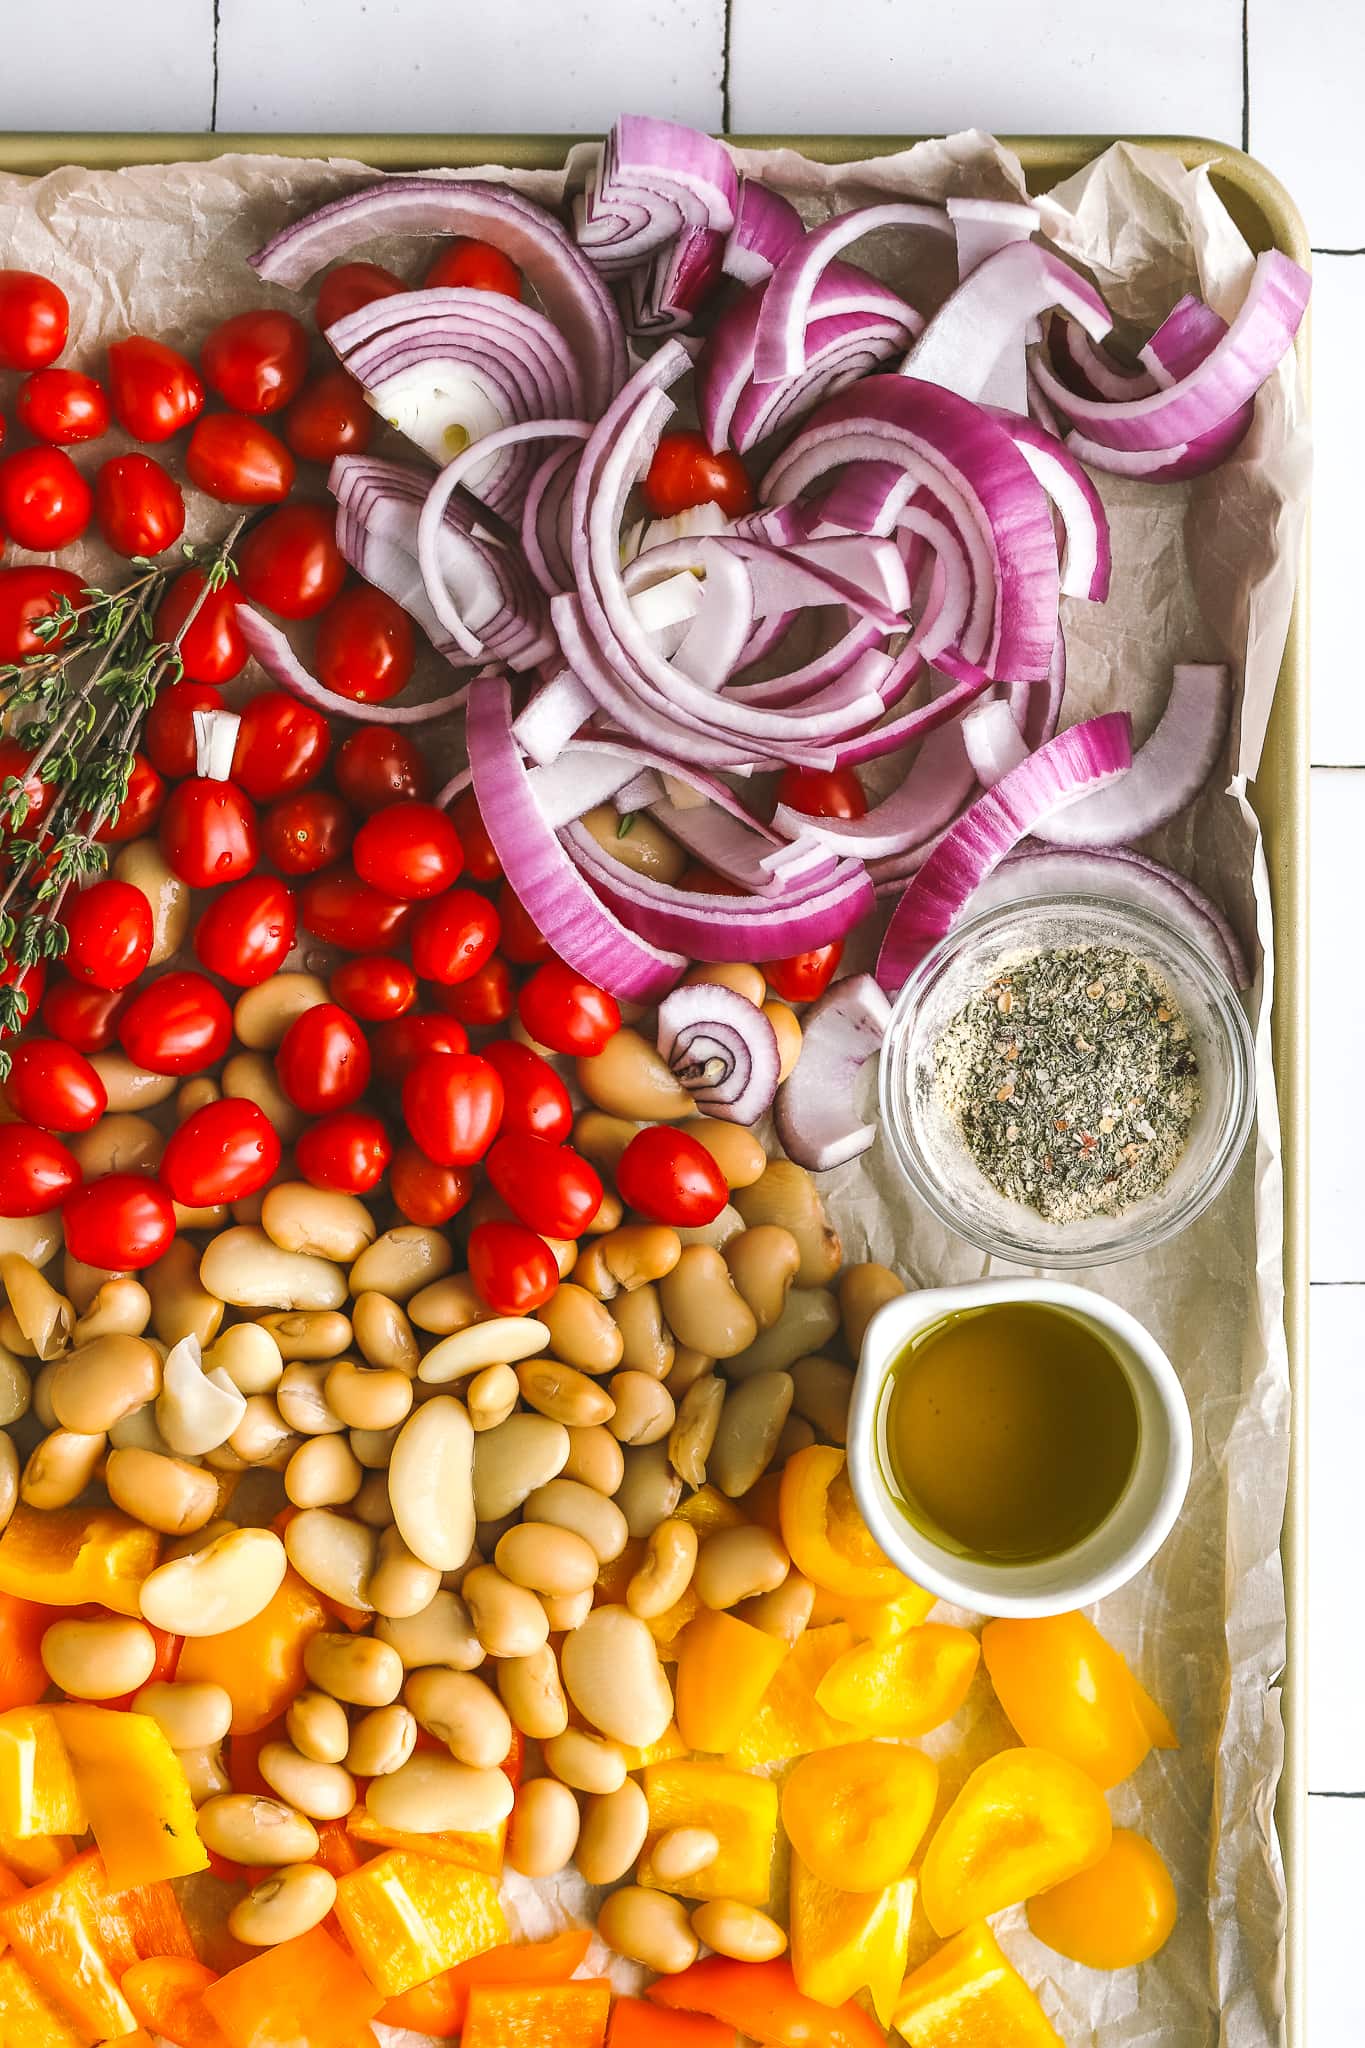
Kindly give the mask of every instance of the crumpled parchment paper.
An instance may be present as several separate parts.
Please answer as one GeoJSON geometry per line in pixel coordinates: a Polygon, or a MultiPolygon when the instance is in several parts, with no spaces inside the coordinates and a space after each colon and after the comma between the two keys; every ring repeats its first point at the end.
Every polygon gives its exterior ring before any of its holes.
{"type": "MultiPolygon", "coordinates": [[[[1277,1685],[1287,1646],[1279,1543],[1286,1487],[1289,1390],[1282,1316],[1282,1188],[1269,1030],[1271,920],[1258,829],[1244,792],[1258,761],[1287,628],[1310,468],[1303,399],[1292,357],[1261,394],[1253,430],[1228,464],[1192,484],[1162,487],[1098,478],[1113,525],[1114,593],[1103,608],[1067,602],[1068,722],[1104,706],[1130,707],[1139,741],[1159,716],[1174,661],[1226,660],[1240,679],[1240,712],[1229,761],[1191,814],[1158,836],[1150,850],[1190,874],[1223,903],[1259,962],[1250,1005],[1256,1028],[1259,1111],[1254,1142],[1221,1199],[1187,1235],[1148,1257],[1080,1276],[1139,1316],[1167,1348],[1182,1376],[1196,1421],[1194,1481],[1178,1526],[1157,1560],[1098,1617],[1176,1722],[1183,1748],[1153,1755],[1111,1798],[1116,1821],[1148,1831],[1173,1869],[1182,1907],[1174,1937],[1152,1963],[1108,1977],[1068,1964],[1030,1937],[1021,1910],[1002,1917],[1002,1940],[1069,2042],[1111,2048],[1266,2048],[1282,2039],[1284,1886],[1272,1810],[1284,1748],[1277,1685]]],[[[242,258],[286,220],[374,175],[351,163],[229,155],[209,163],[0,179],[0,240],[5,262],[54,274],[73,302],[72,362],[95,364],[106,341],[135,329],[192,347],[215,320],[247,303],[292,298],[260,285],[242,258]]],[[[1120,318],[1149,328],[1190,288],[1230,317],[1244,294],[1253,259],[1202,172],[1146,149],[1119,144],[1043,200],[1045,233],[1088,269],[1120,318]]],[[[878,198],[1024,193],[1019,163],[989,137],[971,132],[866,162],[822,167],[787,151],[738,158],[795,198],[811,220],[878,198]]],[[[878,1149],[825,1182],[849,1259],[873,1256],[894,1265],[912,1286],[975,1279],[990,1264],[918,1209],[878,1149]]],[[[956,1722],[927,1741],[944,1764],[945,1800],[984,1753],[1012,1739],[983,1676],[956,1722]]],[[[509,1909],[528,1936],[546,1933],[589,1902],[578,1880],[539,1887],[509,1876],[509,1909]]],[[[920,302],[936,286],[923,248],[886,235],[853,252],[920,302]]],[[[487,173],[552,202],[564,190],[561,172],[487,173]]],[[[191,538],[227,524],[198,513],[191,538]]],[[[911,1963],[934,1945],[920,1922],[911,1963]]],[[[367,251],[415,270],[403,249],[367,251]]]]}

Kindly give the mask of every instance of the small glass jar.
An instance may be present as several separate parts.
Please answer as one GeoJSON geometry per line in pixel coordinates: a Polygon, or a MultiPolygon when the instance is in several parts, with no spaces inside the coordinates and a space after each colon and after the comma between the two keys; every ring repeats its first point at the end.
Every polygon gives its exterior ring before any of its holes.
{"type": "Polygon", "coordinates": [[[1254,1108],[1254,1044],[1239,997],[1220,969],[1176,925],[1136,904],[1076,894],[1028,897],[966,918],[911,972],[896,1001],[882,1047],[879,1078],[881,1122],[892,1151],[912,1188],[945,1225],[993,1256],[1032,1266],[1072,1269],[1112,1262],[1148,1251],[1187,1228],[1215,1198],[1230,1176],[1251,1131],[1254,1108]],[[1001,1194],[978,1167],[943,1101],[934,1055],[942,1033],[962,1008],[1006,967],[1035,952],[1076,946],[1117,947],[1135,956],[1169,987],[1186,1020],[1198,1064],[1200,1098],[1184,1149],[1167,1179],[1147,1197],[1117,1212],[1061,1223],[1001,1194]]]}

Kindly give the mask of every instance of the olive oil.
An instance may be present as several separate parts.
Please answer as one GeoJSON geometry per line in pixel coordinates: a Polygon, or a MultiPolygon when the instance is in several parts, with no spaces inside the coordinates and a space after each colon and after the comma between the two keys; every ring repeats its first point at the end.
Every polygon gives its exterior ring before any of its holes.
{"type": "Polygon", "coordinates": [[[882,1407],[881,1452],[889,1484],[911,1519],[933,1540],[956,1553],[989,1562],[1018,1564],[1060,1556],[1096,1529],[1120,1499],[1133,1468],[1139,1441],[1139,1417],[1133,1393],[1119,1360],[1095,1329],[1076,1315],[1042,1304],[1011,1302],[960,1312],[918,1334],[893,1362],[882,1407]]]}

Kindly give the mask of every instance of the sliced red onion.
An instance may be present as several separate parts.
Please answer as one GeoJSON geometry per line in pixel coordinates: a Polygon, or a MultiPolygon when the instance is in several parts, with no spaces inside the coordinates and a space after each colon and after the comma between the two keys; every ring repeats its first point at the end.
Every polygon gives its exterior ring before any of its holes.
{"type": "Polygon", "coordinates": [[[641,115],[621,115],[605,139],[592,180],[575,211],[578,246],[605,275],[621,277],[690,228],[705,227],[724,237],[733,225],[740,183],[727,150],[712,137],[683,125],[641,115]]]}
{"type": "Polygon", "coordinates": [[[1106,348],[1091,339],[1079,324],[1064,314],[1058,312],[1047,325],[1046,332],[1050,364],[1067,389],[1081,396],[1116,401],[1148,395],[1158,388],[1150,372],[1127,368],[1115,361],[1106,348]]]}
{"type": "Polygon", "coordinates": [[[357,701],[335,693],[321,684],[299,659],[283,631],[251,606],[238,602],[236,616],[250,656],[262,667],[273,683],[328,714],[369,724],[422,725],[453,714],[462,708],[468,696],[468,684],[453,692],[421,703],[403,705],[357,701]]]}
{"type": "Polygon", "coordinates": [[[1112,317],[1099,294],[1064,261],[1032,241],[1012,241],[983,260],[946,300],[907,355],[901,373],[926,382],[940,384],[965,396],[1022,414],[1027,404],[1027,348],[1031,323],[1053,306],[1062,306],[1096,339],[1112,329],[1112,317]]]}
{"type": "Polygon", "coordinates": [[[704,1113],[739,1124],[752,1125],[771,1105],[778,1086],[781,1063],[774,1027],[761,1009],[740,993],[714,984],[696,983],[677,986],[660,1004],[657,1023],[658,1050],[678,1081],[704,1113]]]}
{"type": "Polygon", "coordinates": [[[612,295],[557,220],[538,204],[508,189],[470,178],[396,176],[344,196],[284,228],[249,260],[262,278],[296,289],[324,267],[350,255],[372,240],[395,235],[468,236],[489,241],[504,251],[524,274],[553,324],[569,343],[582,375],[586,412],[598,414],[625,380],[628,367],[625,334],[612,295]]]}
{"type": "Polygon", "coordinates": [[[742,175],[733,225],[724,247],[723,272],[744,285],[765,282],[779,262],[805,237],[805,226],[794,204],[758,180],[742,175]]]}
{"type": "Polygon", "coordinates": [[[1027,242],[1040,226],[1041,218],[1038,208],[1030,204],[993,199],[950,196],[946,201],[946,210],[956,238],[959,280],[964,279],[1000,249],[1020,241],[1027,242]]]}
{"type": "Polygon", "coordinates": [[[555,450],[542,461],[530,480],[521,509],[521,542],[527,563],[540,589],[548,596],[574,587],[569,544],[569,518],[575,474],[580,451],[575,445],[555,450]]]}
{"type": "Polygon", "coordinates": [[[725,237],[711,228],[699,227],[684,230],[672,245],[658,252],[647,270],[630,272],[622,282],[622,296],[627,332],[634,336],[659,337],[688,328],[695,313],[713,291],[721,276],[725,237]]]}
{"type": "Polygon", "coordinates": [[[630,762],[583,745],[561,753],[553,763],[530,769],[528,778],[542,821],[555,832],[602,804],[613,800],[636,773],[630,762]]]}
{"type": "Polygon", "coordinates": [[[801,542],[785,548],[759,544],[731,535],[709,542],[702,564],[720,554],[731,554],[745,564],[751,582],[755,617],[840,603],[875,620],[888,632],[901,628],[911,597],[904,562],[894,543],[871,536],[849,534],[801,542]]]}
{"type": "Polygon", "coordinates": [[[554,760],[593,713],[596,701],[569,669],[562,669],[540,687],[515,720],[514,731],[518,744],[534,763],[546,764],[554,760]]]}
{"type": "Polygon", "coordinates": [[[1247,434],[1255,408],[1249,401],[1221,424],[1191,441],[1160,450],[1117,449],[1086,438],[1077,430],[1068,434],[1066,444],[1074,456],[1092,469],[1141,481],[1170,483],[1209,472],[1225,461],[1247,434]]]}
{"type": "MultiPolygon", "coordinates": [[[[1139,359],[1147,367],[1153,389],[1166,389],[1197,368],[1229,331],[1225,320],[1196,296],[1183,296],[1139,352],[1139,359]]],[[[1135,397],[1143,394],[1130,391],[1118,395],[1135,397]]]]}
{"type": "Polygon", "coordinates": [[[231,779],[233,761],[242,715],[230,709],[192,710],[191,718],[195,752],[195,775],[201,779],[225,782],[231,779]]]}
{"type": "Polygon", "coordinates": [[[794,1070],[778,1091],[774,1109],[775,1131],[789,1159],[813,1171],[831,1170],[866,1152],[876,1140],[878,1124],[856,1122],[855,1097],[859,1073],[867,1061],[879,1056],[890,1014],[890,1004],[872,974],[857,974],[834,983],[804,1014],[801,1052],[794,1070]]]}
{"type": "Polygon", "coordinates": [[[467,708],[466,739],[476,801],[490,838],[510,884],[535,926],[554,935],[555,951],[578,972],[619,997],[647,1002],[656,1000],[676,982],[688,963],[682,956],[661,951],[621,923],[578,872],[543,819],[512,732],[510,689],[502,677],[479,677],[471,686],[467,708]]]}
{"type": "Polygon", "coordinates": [[[841,251],[879,228],[898,227],[952,233],[947,214],[937,207],[911,202],[893,202],[862,208],[834,218],[809,233],[787,253],[766,285],[760,306],[754,350],[754,378],[760,384],[798,376],[808,365],[807,331],[812,318],[814,294],[820,279],[841,251]]]}
{"type": "Polygon", "coordinates": [[[977,800],[945,833],[907,888],[892,916],[877,960],[876,977],[882,988],[893,994],[909,974],[955,924],[982,882],[1018,842],[1054,813],[1123,775],[1131,763],[1131,724],[1127,713],[1107,713],[1076,725],[1052,739],[977,800]]]}
{"type": "Polygon", "coordinates": [[[1067,670],[1067,651],[1063,631],[1059,626],[1053,661],[1047,678],[1043,683],[1006,684],[1002,687],[1015,721],[1030,752],[1034,751],[1053,737],[1058,728],[1065,689],[1067,670]]]}
{"type": "Polygon", "coordinates": [[[1078,458],[1064,443],[1032,421],[1016,412],[996,411],[992,413],[1012,439],[1059,514],[1065,537],[1060,580],[1061,594],[1103,603],[1108,598],[1112,565],[1108,519],[1101,498],[1078,458]]]}

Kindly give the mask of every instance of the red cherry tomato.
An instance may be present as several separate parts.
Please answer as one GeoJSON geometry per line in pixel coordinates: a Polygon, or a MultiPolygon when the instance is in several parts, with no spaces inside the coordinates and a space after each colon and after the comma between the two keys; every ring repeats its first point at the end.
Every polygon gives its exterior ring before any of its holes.
{"type": "Polygon", "coordinates": [[[371,1037],[376,1072],[382,1081],[392,1084],[400,1083],[418,1059],[428,1052],[462,1053],[468,1050],[468,1035],[461,1022],[449,1016],[410,1012],[402,1016],[381,1022],[371,1037]]]}
{"type": "Polygon", "coordinates": [[[345,740],[335,756],[334,773],[342,794],[364,815],[404,799],[427,799],[431,788],[431,770],[415,741],[404,734],[382,726],[362,726],[345,740]]]}
{"type": "Polygon", "coordinates": [[[200,419],[193,429],[184,455],[188,474],[197,487],[211,497],[230,504],[252,505],[278,503],[288,496],[294,482],[294,459],[286,447],[271,431],[250,418],[231,413],[219,413],[200,419]]]}
{"type": "Polygon", "coordinates": [[[383,702],[399,693],[411,677],[415,656],[414,631],[407,615],[387,594],[361,582],[341,592],[320,619],[314,653],[315,669],[322,683],[337,694],[358,702],[383,702]]]}
{"type": "Polygon", "coordinates": [[[417,979],[414,971],[406,961],[388,955],[362,955],[342,963],[330,976],[329,987],[334,1000],[352,1014],[367,1021],[380,1021],[400,1017],[412,1008],[417,992],[417,979]]]}
{"type": "Polygon", "coordinates": [[[151,1176],[134,1173],[113,1173],[74,1189],[64,1201],[62,1218],[67,1251],[70,1256],[89,1265],[112,1271],[137,1271],[155,1263],[169,1248],[175,1237],[175,1215],[171,1195],[151,1176]]]}
{"type": "Polygon", "coordinates": [[[468,889],[451,889],[420,911],[412,929],[413,964],[420,978],[448,986],[468,980],[488,962],[498,944],[500,925],[497,909],[485,898],[468,889]]]}
{"type": "Polygon", "coordinates": [[[505,880],[498,892],[497,903],[501,925],[500,949],[509,962],[518,965],[536,965],[552,958],[552,948],[531,919],[509,884],[505,880]]]}
{"type": "Polygon", "coordinates": [[[275,1053],[275,1067],[282,1089],[296,1107],[311,1115],[351,1107],[365,1091],[371,1072],[371,1049],[359,1024],[336,1004],[319,1004],[293,1019],[275,1053]]]}
{"type": "Polygon", "coordinates": [[[519,1223],[491,1221],[478,1224],[471,1232],[467,1251],[469,1275],[481,1299],[499,1315],[529,1315],[549,1300],[559,1283],[558,1267],[550,1249],[537,1234],[519,1223]]]}
{"type": "Polygon", "coordinates": [[[408,1221],[428,1227],[437,1227],[447,1222],[470,1201],[474,1188],[474,1173],[470,1168],[440,1165],[426,1156],[417,1146],[405,1142],[395,1153],[389,1172],[389,1191],[397,1208],[408,1221]]]}
{"type": "Polygon", "coordinates": [[[613,997],[582,977],[561,961],[552,960],[539,967],[522,987],[518,996],[518,1014],[529,1037],[559,1053],[592,1056],[602,1051],[621,1024],[620,1009],[613,997]]]}
{"type": "Polygon", "coordinates": [[[258,854],[259,836],[255,806],[235,783],[196,776],[178,784],[169,797],[161,817],[159,835],[162,852],[175,873],[192,887],[206,888],[239,879],[254,868],[258,854]]]}
{"type": "Polygon", "coordinates": [[[713,454],[704,436],[696,430],[683,430],[665,435],[658,444],[644,483],[644,495],[654,517],[665,518],[708,502],[715,502],[729,518],[738,518],[754,508],[753,486],[739,457],[728,451],[713,454]]]}
{"type": "Polygon", "coordinates": [[[865,791],[855,771],[849,767],[825,771],[789,768],[781,775],[776,792],[776,802],[810,816],[855,820],[865,816],[868,808],[865,791]]]}
{"type": "Polygon", "coordinates": [[[441,1007],[471,1029],[489,1028],[506,1022],[513,1012],[515,995],[509,969],[503,960],[495,955],[488,959],[470,976],[458,984],[438,988],[435,999],[441,1007]]]}
{"type": "Polygon", "coordinates": [[[353,826],[348,808],[341,798],[327,791],[310,790],[275,802],[261,819],[261,841],[266,859],[289,875],[313,874],[333,866],[350,846],[353,826]]]}
{"type": "Polygon", "coordinates": [[[292,619],[310,618],[328,606],[340,591],[346,575],[346,564],[335,542],[335,514],[314,503],[300,502],[281,507],[248,532],[237,555],[241,590],[252,601],[281,616],[292,619]]]}
{"type": "Polygon", "coordinates": [[[311,1185],[359,1195],[371,1192],[380,1182],[390,1161],[392,1148],[383,1122],[373,1114],[355,1109],[342,1109],[317,1119],[298,1137],[294,1150],[296,1168],[311,1185]]]}
{"type": "Polygon", "coordinates": [[[362,823],[355,837],[352,857],[358,874],[373,885],[407,901],[437,896],[454,882],[464,863],[458,832],[446,813],[431,804],[404,800],[375,812],[362,823]]]}
{"type": "Polygon", "coordinates": [[[95,514],[104,538],[115,551],[126,556],[155,556],[174,544],[185,527],[185,505],[177,483],[154,458],[135,453],[109,459],[101,466],[96,479],[95,514]]]}
{"type": "Polygon", "coordinates": [[[729,1199],[728,1183],[709,1150],[688,1133],[658,1124],[642,1130],[628,1143],[616,1167],[617,1192],[628,1206],[653,1221],[681,1228],[702,1225],[715,1220],[729,1199]]]}
{"type": "Polygon", "coordinates": [[[209,333],[200,350],[200,366],[206,382],[236,411],[257,415],[271,414],[289,404],[302,385],[307,370],[309,343],[304,326],[288,312],[257,308],[229,317],[209,333]]]}
{"type": "Polygon", "coordinates": [[[300,920],[305,929],[324,942],[354,953],[385,951],[399,938],[413,916],[413,905],[374,889],[346,867],[313,877],[300,892],[300,920]]]}
{"type": "Polygon", "coordinates": [[[21,546],[39,553],[56,550],[79,538],[89,524],[94,500],[88,483],[64,449],[35,445],[0,460],[0,524],[9,537],[21,546]]]}
{"type": "Polygon", "coordinates": [[[57,445],[73,445],[97,438],[107,431],[111,418],[108,398],[102,386],[92,377],[67,369],[47,368],[33,372],[20,387],[15,406],[20,422],[33,437],[57,445]]]}
{"type": "Polygon", "coordinates": [[[64,638],[70,627],[46,641],[33,631],[34,623],[53,615],[62,602],[78,609],[84,601],[86,585],[75,573],[52,567],[31,565],[0,569],[0,664],[14,663],[55,644],[56,638],[64,638]]]}
{"type": "Polygon", "coordinates": [[[135,440],[156,443],[166,441],[198,418],[204,408],[205,388],[194,366],[176,350],[150,337],[134,335],[109,347],[109,377],[115,418],[135,440]]]}
{"type": "Polygon", "coordinates": [[[54,362],[66,344],[69,325],[69,306],[64,292],[51,280],[38,274],[18,269],[0,269],[0,368],[15,370],[38,370],[54,362]]]}
{"type": "Polygon", "coordinates": [[[158,1176],[175,1201],[189,1208],[204,1208],[245,1198],[266,1186],[278,1167],[281,1155],[280,1139],[266,1116],[255,1103],[242,1098],[224,1097],[192,1113],[171,1135],[160,1162],[158,1176]]]}
{"type": "Polygon", "coordinates": [[[94,835],[101,843],[120,843],[147,835],[156,825],[166,800],[166,785],[144,753],[134,752],[126,793],[123,802],[113,814],[103,821],[94,835]]]}
{"type": "MultiPolygon", "coordinates": [[[[185,677],[191,682],[221,684],[233,679],[247,663],[247,646],[236,617],[236,596],[230,584],[206,595],[178,644],[185,677]]],[[[158,639],[173,641],[194,607],[205,582],[204,571],[192,568],[182,572],[172,584],[156,613],[155,628],[158,639]]]]}
{"type": "Polygon", "coordinates": [[[557,1144],[569,1137],[574,1114],[567,1087],[553,1067],[536,1051],[513,1040],[497,1040],[483,1049],[482,1056],[498,1073],[504,1088],[503,1134],[532,1136],[557,1144]]]}
{"type": "Polygon", "coordinates": [[[491,1184],[517,1218],[543,1236],[555,1238],[577,1237],[585,1230],[602,1203],[602,1182],[590,1163],[568,1147],[534,1136],[505,1134],[499,1137],[488,1153],[485,1167],[491,1184]]]}
{"type": "Polygon", "coordinates": [[[81,1181],[81,1169],[74,1155],[56,1137],[27,1123],[0,1124],[0,1214],[10,1218],[35,1216],[56,1209],[81,1181]]]}
{"type": "Polygon", "coordinates": [[[58,1039],[37,1037],[25,1040],[14,1048],[4,1091],[9,1105],[23,1121],[54,1131],[77,1132],[92,1128],[107,1108],[107,1093],[99,1074],[83,1053],[58,1039]]]}
{"type": "Polygon", "coordinates": [[[223,709],[223,699],[220,690],[211,684],[180,680],[161,690],[147,715],[143,729],[144,748],[152,764],[164,778],[181,779],[192,776],[196,763],[196,746],[192,717],[193,711],[223,709]]]}
{"type": "Polygon", "coordinates": [[[155,935],[151,905],[141,890],[114,876],[93,882],[67,898],[61,914],[68,935],[63,963],[70,976],[110,992],[129,987],[148,964],[155,935]]]}
{"type": "Polygon", "coordinates": [[[21,781],[27,805],[23,818],[15,820],[13,830],[30,832],[40,825],[56,800],[60,786],[57,782],[43,780],[40,772],[28,772],[34,753],[14,738],[0,738],[0,790],[11,780],[21,781]]]}
{"type": "Polygon", "coordinates": [[[55,1037],[85,1054],[108,1050],[116,1044],[118,1021],[128,999],[121,990],[105,990],[92,983],[64,978],[49,986],[41,1006],[41,1021],[55,1037]]]}
{"type": "Polygon", "coordinates": [[[218,892],[199,920],[194,931],[195,952],[206,969],[237,986],[255,986],[280,970],[295,940],[296,912],[292,890],[277,877],[254,873],[218,892]]]}
{"type": "Polygon", "coordinates": [[[465,872],[469,880],[480,882],[498,881],[502,876],[502,866],[479,812],[472,790],[467,790],[453,805],[451,814],[461,839],[465,857],[465,872]]]}
{"type": "Polygon", "coordinates": [[[402,1083],[402,1111],[411,1136],[427,1156],[442,1165],[471,1165],[483,1156],[496,1135],[503,1108],[502,1084],[495,1070],[479,1056],[469,1053],[425,1052],[415,1061],[402,1083]]]}
{"type": "Polygon", "coordinates": [[[376,417],[366,402],[360,385],[345,370],[333,369],[306,383],[292,402],[283,421],[284,438],[291,451],[301,459],[327,464],[342,454],[362,454],[369,446],[376,417]]]}
{"type": "Polygon", "coordinates": [[[243,708],[233,758],[233,778],[256,802],[265,802],[304,787],[323,771],[330,747],[330,733],[325,715],[283,690],[266,690],[251,698],[243,708]]]}
{"type": "Polygon", "coordinates": [[[183,1075],[203,1072],[222,1058],[232,1040],[232,1012],[220,991],[203,974],[187,970],[168,973],[143,986],[133,995],[119,1021],[119,1041],[126,1054],[137,1065],[153,1073],[183,1075]]]}
{"type": "Polygon", "coordinates": [[[456,237],[441,250],[425,274],[423,289],[468,288],[496,293],[519,299],[521,295],[521,275],[516,265],[496,246],[475,238],[456,237]]]}
{"type": "Polygon", "coordinates": [[[761,966],[771,992],[788,1002],[811,1001],[823,994],[833,978],[842,958],[843,941],[836,942],[780,960],[762,962],[761,966]]]}
{"type": "Polygon", "coordinates": [[[391,271],[377,264],[360,261],[344,263],[329,271],[322,281],[315,306],[315,319],[319,330],[324,331],[347,315],[378,299],[408,291],[410,287],[391,271]]]}

